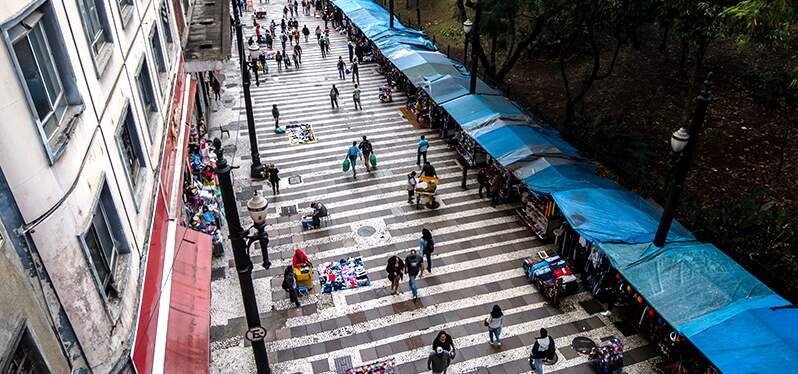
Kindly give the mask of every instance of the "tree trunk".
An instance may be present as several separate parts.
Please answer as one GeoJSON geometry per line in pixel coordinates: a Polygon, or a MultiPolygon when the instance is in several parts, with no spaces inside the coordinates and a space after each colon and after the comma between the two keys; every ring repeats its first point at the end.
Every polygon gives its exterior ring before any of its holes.
{"type": "Polygon", "coordinates": [[[458,12],[458,17],[461,24],[467,19],[467,15],[465,7],[464,0],[457,0],[456,3],[457,8],[458,12]]]}
{"type": "Polygon", "coordinates": [[[682,37],[680,44],[681,44],[680,49],[680,55],[678,72],[679,76],[685,76],[686,74],[685,70],[687,58],[690,49],[688,41],[682,37]]]}
{"type": "MultiPolygon", "coordinates": [[[[498,33],[497,32],[493,32],[491,36],[491,48],[490,57],[491,65],[490,63],[491,71],[491,72],[495,73],[496,60],[497,46],[498,33]]],[[[490,74],[493,75],[495,74],[490,74]]]]}
{"type": "Polygon", "coordinates": [[[667,48],[667,43],[669,39],[669,35],[671,30],[671,23],[667,23],[662,26],[663,29],[662,38],[658,47],[659,51],[665,52],[667,48]]]}
{"type": "Polygon", "coordinates": [[[495,78],[498,82],[502,82],[507,75],[518,60],[525,49],[526,51],[533,41],[537,40],[542,31],[543,21],[539,18],[536,22],[531,32],[527,34],[527,36],[518,43],[518,45],[504,62],[501,68],[497,73],[495,78]]]}

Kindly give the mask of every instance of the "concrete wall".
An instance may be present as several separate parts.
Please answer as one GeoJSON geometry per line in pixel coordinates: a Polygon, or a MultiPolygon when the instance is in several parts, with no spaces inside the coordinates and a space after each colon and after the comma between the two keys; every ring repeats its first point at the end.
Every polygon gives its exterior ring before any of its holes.
{"type": "MultiPolygon", "coordinates": [[[[75,0],[48,0],[54,8],[62,35],[48,35],[49,39],[63,38],[81,96],[86,108],[79,118],[74,132],[60,157],[51,164],[43,147],[20,78],[11,62],[13,51],[8,50],[6,43],[0,43],[0,84],[3,88],[0,103],[0,163],[11,191],[25,222],[29,223],[53,207],[58,206],[49,217],[29,233],[45,267],[91,368],[96,372],[108,372],[129,354],[141,287],[139,274],[143,271],[141,259],[145,253],[152,215],[155,180],[161,153],[166,121],[172,100],[174,81],[181,51],[170,0],[133,0],[133,17],[123,29],[117,0],[104,0],[104,6],[112,26],[113,50],[106,69],[98,76],[94,66],[75,0]],[[126,273],[118,287],[121,295],[116,301],[106,301],[97,285],[78,236],[86,230],[103,181],[108,185],[130,252],[124,264],[126,273]],[[136,118],[138,134],[146,153],[145,179],[134,192],[127,179],[115,136],[125,105],[130,106],[136,118]],[[164,48],[167,70],[162,82],[155,87],[159,113],[152,126],[148,126],[137,89],[135,75],[142,60],[146,58],[152,75],[157,74],[149,37],[156,24],[164,48]],[[158,7],[163,1],[169,6],[173,43],[167,44],[159,17],[158,7]]],[[[29,8],[33,2],[25,0],[0,1],[0,25],[29,8]]]]}

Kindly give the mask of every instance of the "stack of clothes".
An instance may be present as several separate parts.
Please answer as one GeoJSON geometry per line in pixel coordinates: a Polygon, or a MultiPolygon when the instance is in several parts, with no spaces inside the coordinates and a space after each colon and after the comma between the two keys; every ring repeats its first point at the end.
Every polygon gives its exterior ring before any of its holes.
{"type": "Polygon", "coordinates": [[[315,143],[317,140],[315,136],[314,131],[311,125],[305,123],[303,124],[291,124],[286,127],[286,131],[288,135],[289,139],[289,145],[295,145],[315,143]]]}
{"type": "Polygon", "coordinates": [[[318,265],[319,278],[323,293],[330,293],[334,291],[346,289],[352,289],[371,285],[368,277],[366,269],[360,257],[350,257],[336,262],[324,262],[318,265]]]}
{"type": "Polygon", "coordinates": [[[346,370],[345,374],[391,374],[395,373],[394,368],[394,359],[393,358],[381,362],[377,362],[370,364],[365,365],[355,368],[351,368],[346,370]]]}

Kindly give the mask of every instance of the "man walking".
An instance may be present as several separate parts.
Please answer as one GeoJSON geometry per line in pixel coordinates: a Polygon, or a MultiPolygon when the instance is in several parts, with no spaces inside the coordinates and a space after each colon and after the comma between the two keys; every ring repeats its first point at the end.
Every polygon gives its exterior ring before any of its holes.
{"type": "Polygon", "coordinates": [[[302,49],[298,42],[294,47],[293,50],[294,50],[294,54],[298,59],[298,64],[301,64],[302,62],[302,49]]]}
{"type": "Polygon", "coordinates": [[[370,157],[373,151],[372,145],[365,135],[364,137],[363,135],[361,143],[358,146],[363,156],[366,168],[368,172],[371,172],[370,157]]]}
{"type": "Polygon", "coordinates": [[[422,155],[425,165],[427,161],[427,152],[429,147],[429,143],[428,140],[426,140],[424,135],[421,135],[420,140],[418,143],[417,154],[417,165],[419,166],[421,165],[421,161],[422,155]]]}
{"type": "Polygon", "coordinates": [[[413,297],[413,301],[417,301],[418,297],[417,289],[416,284],[416,278],[419,274],[422,264],[422,260],[415,249],[411,249],[409,257],[408,255],[405,260],[406,273],[408,274],[409,284],[413,297]]]}
{"type": "Polygon", "coordinates": [[[491,196],[490,191],[490,186],[488,174],[487,167],[482,167],[479,171],[477,177],[477,181],[479,185],[478,193],[480,198],[483,198],[483,190],[484,188],[489,198],[491,196]]]}
{"type": "Polygon", "coordinates": [[[320,37],[318,41],[321,51],[322,57],[325,58],[326,58],[326,48],[325,46],[326,40],[323,36],[321,37],[320,37]]]}
{"type": "Polygon", "coordinates": [[[342,60],[342,56],[339,56],[339,59],[337,63],[337,67],[339,75],[339,78],[343,80],[345,79],[345,70],[346,66],[344,61],[342,60]]]}
{"type": "Polygon", "coordinates": [[[338,104],[337,97],[339,96],[339,92],[335,85],[333,84],[329,94],[330,96],[332,109],[335,109],[339,107],[338,104]]]}
{"type": "Polygon", "coordinates": [[[279,128],[279,112],[278,108],[276,104],[273,104],[272,112],[275,124],[275,130],[279,128]]]}
{"type": "Polygon", "coordinates": [[[360,154],[360,151],[357,145],[357,141],[353,141],[352,146],[348,149],[347,156],[349,160],[353,175],[353,178],[356,179],[356,163],[357,159],[360,154]]]}
{"type": "Polygon", "coordinates": [[[360,109],[361,110],[363,109],[360,100],[361,91],[356,83],[353,90],[353,96],[352,96],[355,109],[356,110],[360,109]]]}
{"type": "Polygon", "coordinates": [[[441,374],[445,373],[451,361],[450,355],[445,354],[443,347],[439,347],[429,355],[427,363],[428,370],[431,370],[432,374],[441,374]]]}
{"type": "Polygon", "coordinates": [[[350,39],[347,44],[349,56],[349,60],[351,64],[353,62],[354,54],[354,44],[352,40],[350,39]]]}
{"type": "Polygon", "coordinates": [[[358,62],[356,59],[351,65],[352,82],[355,83],[359,84],[359,69],[358,62]]]}
{"type": "Polygon", "coordinates": [[[531,368],[534,370],[536,374],[544,374],[544,359],[553,359],[555,354],[555,342],[548,334],[546,328],[540,328],[540,336],[535,340],[529,360],[531,368]]]}
{"type": "Polygon", "coordinates": [[[303,36],[304,34],[304,39],[307,44],[308,41],[308,37],[310,33],[309,28],[308,30],[307,25],[304,25],[302,31],[303,36]]]}

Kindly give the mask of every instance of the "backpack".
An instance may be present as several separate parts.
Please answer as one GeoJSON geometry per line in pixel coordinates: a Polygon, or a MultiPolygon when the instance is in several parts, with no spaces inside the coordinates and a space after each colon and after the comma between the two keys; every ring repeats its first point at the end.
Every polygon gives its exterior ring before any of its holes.
{"type": "Polygon", "coordinates": [[[366,140],[362,142],[361,143],[362,147],[362,151],[366,153],[371,153],[373,149],[371,144],[370,141],[366,140]]]}
{"type": "Polygon", "coordinates": [[[330,92],[330,96],[331,98],[335,98],[339,95],[338,94],[335,89],[331,89],[330,92]]]}
{"type": "Polygon", "coordinates": [[[430,240],[426,241],[425,249],[425,253],[433,253],[434,249],[434,242],[433,240],[430,240]]]}

